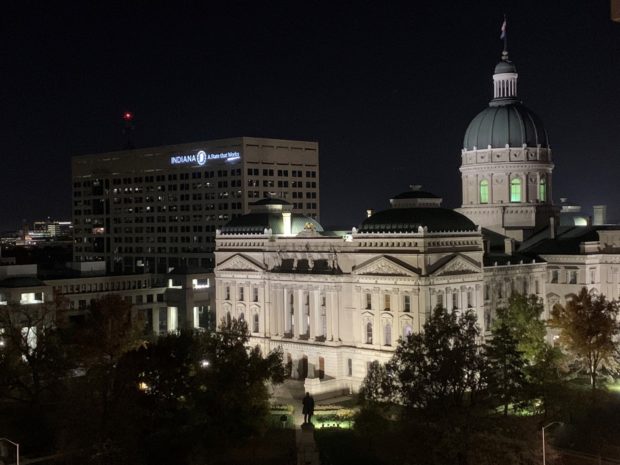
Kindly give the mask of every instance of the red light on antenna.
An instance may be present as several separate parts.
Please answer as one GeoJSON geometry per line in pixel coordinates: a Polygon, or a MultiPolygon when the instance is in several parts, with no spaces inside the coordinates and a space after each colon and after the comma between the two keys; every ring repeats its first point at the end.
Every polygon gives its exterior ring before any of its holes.
{"type": "Polygon", "coordinates": [[[123,114],[123,118],[125,121],[129,121],[133,119],[133,114],[130,112],[126,112],[123,114]]]}

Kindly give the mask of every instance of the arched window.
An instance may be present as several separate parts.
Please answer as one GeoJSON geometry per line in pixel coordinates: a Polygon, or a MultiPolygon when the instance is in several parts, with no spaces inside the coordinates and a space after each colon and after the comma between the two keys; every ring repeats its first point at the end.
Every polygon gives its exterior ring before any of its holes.
{"type": "Polygon", "coordinates": [[[253,329],[252,329],[254,333],[258,333],[259,331],[259,315],[258,313],[254,313],[253,318],[253,329]]]}
{"type": "Polygon", "coordinates": [[[521,179],[517,178],[511,180],[510,187],[510,201],[513,202],[521,202],[522,200],[522,184],[521,179]]]}
{"type": "Polygon", "coordinates": [[[366,343],[368,344],[372,344],[373,342],[373,326],[371,322],[368,322],[366,325],[366,343]]]}
{"type": "Polygon", "coordinates": [[[489,202],[489,185],[488,180],[484,180],[480,181],[480,203],[481,203],[485,204],[489,202]]]}
{"type": "Polygon", "coordinates": [[[547,191],[546,180],[544,177],[539,180],[538,191],[538,195],[539,201],[544,202],[546,201],[547,195],[547,191]]]}
{"type": "Polygon", "coordinates": [[[408,324],[406,324],[403,329],[403,336],[405,339],[413,333],[412,326],[408,324]]]}
{"type": "Polygon", "coordinates": [[[386,323],[384,327],[384,345],[387,346],[391,346],[392,336],[392,327],[390,323],[386,323]]]}

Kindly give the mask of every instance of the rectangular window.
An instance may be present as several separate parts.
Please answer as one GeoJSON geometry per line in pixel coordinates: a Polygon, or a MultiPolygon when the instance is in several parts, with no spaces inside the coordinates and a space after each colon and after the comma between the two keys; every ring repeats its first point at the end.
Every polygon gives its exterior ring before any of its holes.
{"type": "Polygon", "coordinates": [[[353,362],[351,358],[347,359],[347,374],[348,376],[352,376],[353,374],[353,362]]]}
{"type": "Polygon", "coordinates": [[[244,287],[239,287],[238,291],[239,299],[237,300],[243,301],[244,299],[244,287]]]}
{"type": "Polygon", "coordinates": [[[557,270],[552,270],[551,275],[551,283],[558,283],[559,277],[559,271],[557,270]]]}
{"type": "Polygon", "coordinates": [[[372,296],[370,293],[366,293],[366,306],[365,308],[369,310],[372,309],[372,296]]]}
{"type": "Polygon", "coordinates": [[[517,178],[511,180],[510,187],[510,201],[513,202],[521,202],[522,200],[521,183],[521,179],[517,178]]]}
{"type": "Polygon", "coordinates": [[[257,287],[255,287],[252,289],[253,295],[253,300],[254,302],[258,302],[259,298],[259,291],[257,287]]]}
{"type": "Polygon", "coordinates": [[[391,309],[390,304],[390,296],[389,294],[385,294],[384,297],[384,308],[387,312],[388,311],[391,309]]]}
{"type": "Polygon", "coordinates": [[[577,282],[577,271],[575,270],[571,270],[569,273],[569,284],[576,284],[577,282]]]}
{"type": "Polygon", "coordinates": [[[403,311],[406,312],[410,312],[411,308],[411,300],[410,296],[406,295],[404,297],[403,307],[403,311]]]}
{"type": "Polygon", "coordinates": [[[230,286],[226,286],[225,289],[225,300],[230,300],[230,286]]]}

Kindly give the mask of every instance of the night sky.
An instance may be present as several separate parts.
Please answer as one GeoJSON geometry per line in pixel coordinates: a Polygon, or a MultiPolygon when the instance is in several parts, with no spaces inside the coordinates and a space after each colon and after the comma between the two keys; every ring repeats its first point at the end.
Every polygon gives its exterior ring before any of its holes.
{"type": "Polygon", "coordinates": [[[123,146],[121,114],[128,109],[136,113],[135,145],[143,147],[245,135],[319,141],[320,147],[322,224],[356,225],[363,219],[366,208],[385,208],[389,197],[415,183],[444,197],[444,206],[457,207],[461,201],[459,168],[463,134],[469,122],[491,99],[491,75],[503,47],[499,37],[503,14],[507,13],[510,56],[519,71],[519,97],[545,121],[555,158],[554,201],[565,195],[591,213],[591,204],[608,203],[612,218],[620,218],[620,190],[617,186],[620,164],[620,24],[611,22],[608,1],[465,1],[438,2],[330,1],[165,2],[98,2],[102,7],[70,2],[13,2],[4,5],[0,21],[0,99],[2,145],[0,179],[0,228],[15,230],[23,219],[71,218],[70,156],[116,150],[123,146]]]}

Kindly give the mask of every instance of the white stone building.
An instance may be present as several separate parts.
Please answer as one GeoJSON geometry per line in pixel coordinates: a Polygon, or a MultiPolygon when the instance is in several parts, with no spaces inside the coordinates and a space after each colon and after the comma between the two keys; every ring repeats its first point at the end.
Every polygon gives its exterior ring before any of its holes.
{"type": "Polygon", "coordinates": [[[584,286],[610,298],[620,298],[620,227],[602,224],[560,225],[559,210],[552,202],[552,163],[550,146],[541,120],[516,98],[517,74],[505,51],[493,77],[495,95],[488,108],[475,117],[466,132],[462,152],[463,203],[457,211],[441,208],[441,199],[427,192],[412,190],[393,197],[390,208],[374,214],[350,231],[324,231],[314,219],[294,212],[291,205],[279,199],[264,199],[250,206],[250,212],[231,221],[216,233],[215,272],[217,318],[244,318],[252,334],[252,344],[258,344],[265,350],[281,347],[291,367],[291,376],[305,379],[306,389],[314,393],[356,390],[366,374],[368,364],[374,360],[385,362],[391,357],[400,337],[420,331],[430,311],[438,304],[455,311],[475,310],[484,335],[488,334],[495,312],[513,292],[538,295],[545,304],[545,319],[554,304],[565,303],[584,286]]]}

